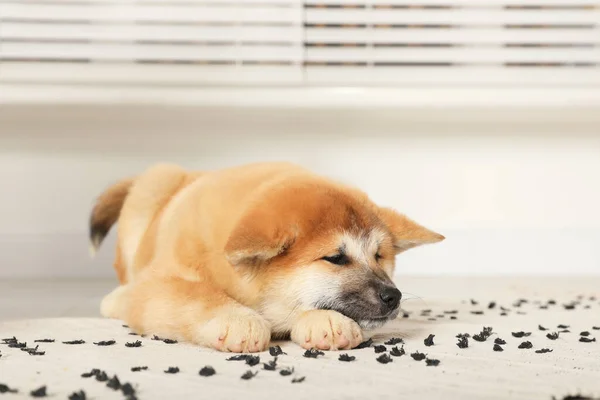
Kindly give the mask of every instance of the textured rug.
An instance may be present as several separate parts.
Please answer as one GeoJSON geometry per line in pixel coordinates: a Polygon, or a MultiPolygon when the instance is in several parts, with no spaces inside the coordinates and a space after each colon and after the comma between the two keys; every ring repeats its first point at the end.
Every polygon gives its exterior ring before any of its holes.
{"type": "Polygon", "coordinates": [[[271,350],[248,357],[238,357],[160,338],[135,336],[120,321],[92,318],[76,318],[17,320],[0,323],[0,398],[26,398],[47,396],[53,399],[185,399],[190,398],[223,399],[401,399],[564,399],[579,394],[585,398],[600,398],[600,300],[594,292],[554,298],[539,295],[528,298],[437,300],[426,303],[418,301],[404,303],[405,314],[382,329],[368,334],[372,339],[360,349],[337,352],[309,353],[290,342],[273,342],[271,350]]]}

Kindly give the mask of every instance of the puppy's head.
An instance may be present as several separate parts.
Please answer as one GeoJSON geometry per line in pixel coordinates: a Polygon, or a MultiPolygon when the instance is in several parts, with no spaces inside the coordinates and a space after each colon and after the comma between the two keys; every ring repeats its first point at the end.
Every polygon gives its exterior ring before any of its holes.
{"type": "Polygon", "coordinates": [[[225,248],[228,260],[250,279],[254,279],[261,283],[263,303],[273,310],[278,310],[274,319],[287,318],[293,311],[315,309],[328,309],[337,311],[356,321],[365,329],[378,327],[398,316],[401,294],[392,281],[396,255],[416,246],[441,241],[444,237],[421,226],[393,210],[376,206],[362,192],[325,182],[306,182],[279,188],[262,197],[261,201],[249,208],[233,232],[225,248]]]}

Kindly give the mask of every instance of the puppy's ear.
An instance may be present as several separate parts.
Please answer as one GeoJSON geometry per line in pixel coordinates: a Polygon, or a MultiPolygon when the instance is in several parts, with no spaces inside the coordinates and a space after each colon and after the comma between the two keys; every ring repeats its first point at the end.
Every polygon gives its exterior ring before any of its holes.
{"type": "Polygon", "coordinates": [[[228,260],[233,266],[246,265],[258,265],[263,264],[286,251],[293,243],[296,238],[296,231],[292,225],[281,216],[266,209],[257,208],[247,213],[240,220],[232,232],[225,247],[225,253],[228,260]]]}
{"type": "Polygon", "coordinates": [[[379,216],[386,225],[392,234],[394,239],[394,246],[397,254],[401,253],[409,249],[426,244],[436,243],[445,239],[445,237],[422,226],[411,220],[405,216],[389,208],[379,208],[379,216]]]}

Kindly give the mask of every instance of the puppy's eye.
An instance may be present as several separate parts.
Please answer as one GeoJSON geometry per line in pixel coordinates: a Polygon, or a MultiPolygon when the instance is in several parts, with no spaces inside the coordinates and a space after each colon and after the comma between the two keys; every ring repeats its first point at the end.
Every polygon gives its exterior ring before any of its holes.
{"type": "Polygon", "coordinates": [[[377,253],[375,255],[375,260],[378,261],[382,259],[383,258],[381,254],[377,253]]]}
{"type": "Polygon", "coordinates": [[[350,261],[348,257],[344,254],[335,254],[337,255],[323,257],[322,259],[332,264],[339,265],[346,265],[350,263],[350,261]]]}

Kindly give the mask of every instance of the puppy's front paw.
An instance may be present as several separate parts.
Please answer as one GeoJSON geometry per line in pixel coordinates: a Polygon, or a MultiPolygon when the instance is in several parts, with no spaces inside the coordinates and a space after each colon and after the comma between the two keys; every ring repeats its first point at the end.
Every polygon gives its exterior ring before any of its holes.
{"type": "Polygon", "coordinates": [[[304,313],[296,322],[291,332],[291,339],[305,349],[315,348],[323,350],[331,350],[352,349],[362,342],[363,338],[361,329],[355,321],[335,311],[325,310],[313,310],[304,313]]]}
{"type": "Polygon", "coordinates": [[[226,352],[244,353],[265,351],[268,346],[271,336],[271,330],[267,321],[257,313],[250,309],[240,308],[224,308],[217,316],[201,328],[202,341],[215,349],[226,352]]]}

